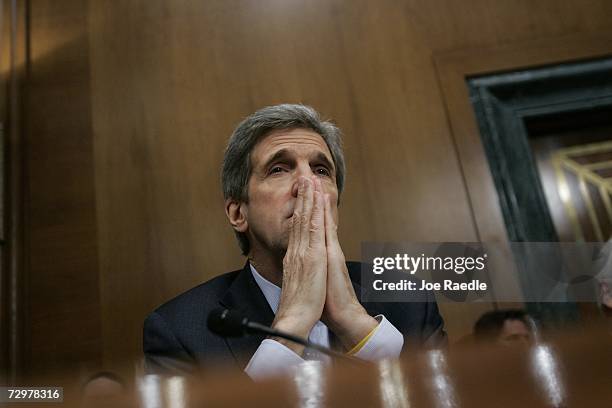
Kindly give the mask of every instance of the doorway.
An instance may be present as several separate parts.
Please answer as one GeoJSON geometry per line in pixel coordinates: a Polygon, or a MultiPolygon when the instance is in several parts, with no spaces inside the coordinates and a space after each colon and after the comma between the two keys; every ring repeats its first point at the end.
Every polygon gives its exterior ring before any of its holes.
{"type": "MultiPolygon", "coordinates": [[[[612,226],[612,210],[610,204],[612,165],[612,58],[554,65],[523,70],[470,77],[466,79],[481,138],[497,193],[509,240],[513,242],[603,241],[608,239],[612,226]]],[[[571,321],[589,320],[593,311],[568,301],[561,303],[530,303],[526,305],[530,312],[549,326],[560,327],[571,321]]],[[[523,290],[528,293],[528,277],[522,276],[523,290]]]]}

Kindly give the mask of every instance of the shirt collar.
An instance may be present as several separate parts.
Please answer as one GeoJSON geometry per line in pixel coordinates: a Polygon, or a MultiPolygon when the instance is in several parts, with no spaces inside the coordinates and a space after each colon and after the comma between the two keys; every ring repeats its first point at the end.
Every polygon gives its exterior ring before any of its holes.
{"type": "Polygon", "coordinates": [[[253,276],[258,286],[259,286],[263,293],[274,314],[276,314],[279,306],[281,292],[281,288],[269,281],[259,274],[253,265],[249,263],[250,268],[253,276]]]}

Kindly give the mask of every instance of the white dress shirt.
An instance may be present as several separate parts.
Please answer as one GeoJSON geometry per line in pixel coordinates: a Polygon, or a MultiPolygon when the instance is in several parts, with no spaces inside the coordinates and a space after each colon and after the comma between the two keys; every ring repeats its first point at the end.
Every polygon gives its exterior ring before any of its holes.
{"type": "MultiPolygon", "coordinates": [[[[284,345],[272,339],[264,339],[245,368],[245,372],[254,380],[263,379],[267,377],[288,374],[292,374],[296,367],[306,359],[314,359],[329,362],[329,357],[313,350],[305,349],[303,358],[284,345]]],[[[374,361],[386,358],[397,358],[402,350],[404,340],[402,335],[382,314],[375,317],[379,323],[375,331],[363,346],[354,356],[363,360],[374,361]]],[[[256,282],[261,289],[272,310],[276,315],[280,301],[281,288],[273,284],[258,273],[254,267],[250,265],[252,274],[256,282]]],[[[329,330],[323,322],[317,321],[308,336],[309,341],[329,348],[329,330]]]]}

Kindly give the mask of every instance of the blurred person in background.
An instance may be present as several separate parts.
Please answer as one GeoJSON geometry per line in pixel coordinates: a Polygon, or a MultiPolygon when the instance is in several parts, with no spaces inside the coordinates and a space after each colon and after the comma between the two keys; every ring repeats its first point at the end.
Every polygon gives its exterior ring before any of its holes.
{"type": "Polygon", "coordinates": [[[612,318],[612,238],[610,238],[603,246],[594,261],[594,266],[599,287],[599,296],[598,301],[605,316],[612,318]]]}
{"type": "Polygon", "coordinates": [[[475,342],[479,344],[490,343],[508,347],[525,346],[529,346],[533,341],[533,334],[527,313],[521,310],[497,310],[484,313],[475,324],[473,332],[475,342]]]}

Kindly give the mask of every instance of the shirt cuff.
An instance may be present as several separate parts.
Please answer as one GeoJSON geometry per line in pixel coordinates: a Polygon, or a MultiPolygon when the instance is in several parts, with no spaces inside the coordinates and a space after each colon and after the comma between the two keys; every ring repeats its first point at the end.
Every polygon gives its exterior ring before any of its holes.
{"type": "Polygon", "coordinates": [[[294,373],[295,367],[305,361],[300,356],[284,345],[272,339],[264,339],[252,357],[244,370],[249,377],[256,381],[262,380],[270,377],[286,375],[294,373]]]}
{"type": "Polygon", "coordinates": [[[353,356],[368,361],[375,361],[387,358],[396,358],[400,356],[404,341],[403,335],[381,314],[375,317],[380,323],[368,340],[353,356]]]}

